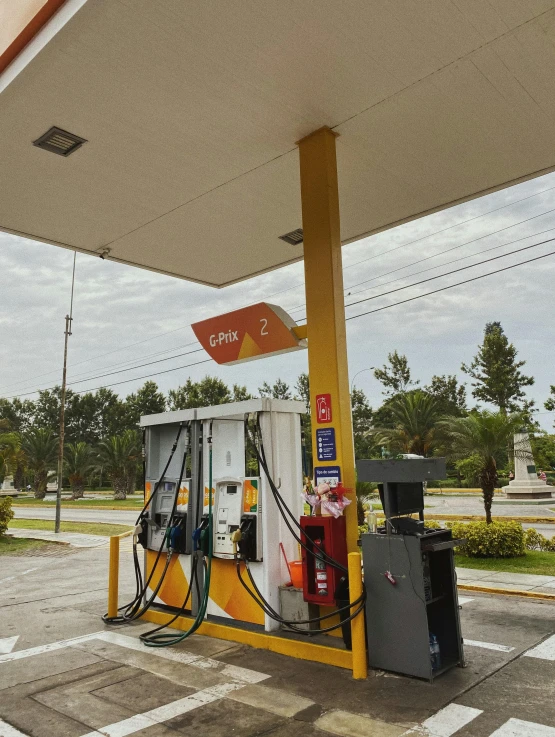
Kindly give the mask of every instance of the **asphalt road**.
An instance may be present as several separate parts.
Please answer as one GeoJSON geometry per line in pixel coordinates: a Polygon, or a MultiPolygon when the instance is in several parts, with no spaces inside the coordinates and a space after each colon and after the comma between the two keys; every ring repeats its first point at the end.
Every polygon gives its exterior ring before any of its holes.
{"type": "MultiPolygon", "coordinates": [[[[117,524],[126,524],[133,526],[140,510],[90,509],[62,508],[61,519],[66,521],[85,522],[97,522],[117,524]]],[[[16,519],[29,519],[54,520],[55,516],[55,507],[50,507],[46,508],[42,507],[21,507],[13,506],[16,519]]]]}
{"type": "MultiPolygon", "coordinates": [[[[81,522],[95,522],[134,525],[139,510],[91,509],[62,508],[62,520],[81,522]]],[[[29,507],[13,507],[16,518],[21,519],[25,518],[32,519],[54,520],[55,511],[54,507],[29,507]]],[[[529,524],[523,523],[524,528],[533,527],[547,538],[555,537],[555,524],[529,524]]],[[[429,509],[427,516],[433,518],[433,511],[429,509]]],[[[543,514],[541,507],[537,514],[543,514]]],[[[513,514],[518,514],[518,511],[513,511],[513,514]]]]}

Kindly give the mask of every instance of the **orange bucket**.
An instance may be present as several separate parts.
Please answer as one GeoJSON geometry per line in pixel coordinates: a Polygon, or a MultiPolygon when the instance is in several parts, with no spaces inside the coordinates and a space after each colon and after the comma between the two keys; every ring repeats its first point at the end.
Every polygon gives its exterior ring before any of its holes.
{"type": "Polygon", "coordinates": [[[302,559],[297,561],[293,561],[289,563],[289,570],[292,583],[293,587],[298,588],[303,588],[303,580],[302,559]]]}

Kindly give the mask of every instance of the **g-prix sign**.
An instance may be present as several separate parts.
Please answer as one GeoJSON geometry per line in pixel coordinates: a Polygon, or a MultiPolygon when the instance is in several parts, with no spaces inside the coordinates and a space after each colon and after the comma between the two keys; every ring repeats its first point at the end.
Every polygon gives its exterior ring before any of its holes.
{"type": "Polygon", "coordinates": [[[219,364],[232,364],[295,350],[306,348],[306,341],[297,338],[291,329],[297,327],[295,321],[280,307],[262,302],[235,311],[193,324],[192,328],[198,340],[210,356],[219,364]]]}

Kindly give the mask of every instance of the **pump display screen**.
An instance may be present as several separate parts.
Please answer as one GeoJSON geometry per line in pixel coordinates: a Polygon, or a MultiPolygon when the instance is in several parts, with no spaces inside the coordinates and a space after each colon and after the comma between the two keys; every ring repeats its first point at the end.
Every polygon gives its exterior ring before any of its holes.
{"type": "Polygon", "coordinates": [[[238,487],[235,485],[228,485],[226,490],[227,494],[236,494],[237,492],[238,487]]]}
{"type": "Polygon", "coordinates": [[[164,482],[164,491],[173,491],[175,487],[175,484],[172,482],[164,482]]]}

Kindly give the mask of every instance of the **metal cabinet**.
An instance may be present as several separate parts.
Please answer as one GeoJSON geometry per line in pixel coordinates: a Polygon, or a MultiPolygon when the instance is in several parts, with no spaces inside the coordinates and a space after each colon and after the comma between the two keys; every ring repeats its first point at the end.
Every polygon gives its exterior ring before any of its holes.
{"type": "Polygon", "coordinates": [[[464,665],[464,658],[453,555],[454,542],[450,530],[427,530],[421,535],[386,534],[384,529],[362,535],[362,548],[364,567],[364,579],[367,591],[366,616],[369,662],[371,667],[431,680],[453,667],[464,665]],[[433,669],[429,642],[430,634],[436,635],[439,644],[441,664],[433,669]],[[395,584],[387,578],[386,572],[391,572],[395,584]]]}

